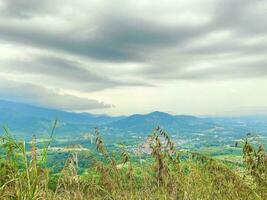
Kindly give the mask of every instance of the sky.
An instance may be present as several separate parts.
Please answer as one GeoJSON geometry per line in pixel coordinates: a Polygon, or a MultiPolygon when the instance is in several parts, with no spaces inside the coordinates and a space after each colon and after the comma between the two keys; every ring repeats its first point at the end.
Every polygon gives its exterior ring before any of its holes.
{"type": "Polygon", "coordinates": [[[31,0],[0,0],[0,98],[15,101],[46,107],[80,112],[103,113],[113,115],[129,115],[135,113],[147,113],[157,110],[177,114],[208,115],[234,115],[267,114],[267,0],[146,0],[75,0],[47,0],[43,1],[31,0]]]}

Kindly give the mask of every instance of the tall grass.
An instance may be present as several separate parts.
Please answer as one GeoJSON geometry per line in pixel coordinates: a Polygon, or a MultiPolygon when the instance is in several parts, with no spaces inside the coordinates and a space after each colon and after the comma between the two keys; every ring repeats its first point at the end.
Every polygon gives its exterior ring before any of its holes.
{"type": "Polygon", "coordinates": [[[45,199],[52,200],[67,199],[72,200],[97,199],[145,199],[149,200],[160,199],[180,199],[187,200],[208,199],[212,200],[243,199],[260,200],[267,199],[267,156],[262,145],[256,148],[249,143],[249,139],[245,139],[243,145],[243,167],[230,168],[227,164],[201,154],[192,152],[188,152],[188,159],[184,160],[180,159],[180,152],[176,150],[175,145],[171,140],[169,135],[159,127],[154,130],[147,140],[151,149],[151,162],[146,162],[141,164],[133,163],[131,157],[131,153],[127,152],[126,148],[122,148],[119,160],[109,153],[98,129],[95,129],[96,143],[96,148],[103,158],[92,158],[93,165],[89,167],[84,174],[78,175],[77,170],[76,159],[72,155],[67,159],[64,167],[58,175],[51,174],[46,164],[46,159],[56,126],[56,121],[51,132],[50,141],[44,146],[40,156],[37,152],[35,138],[33,138],[31,145],[31,155],[27,154],[24,141],[18,141],[11,137],[6,128],[1,139],[1,151],[4,153],[0,160],[1,167],[0,172],[0,199],[7,200],[7,199],[30,200],[45,199]]]}

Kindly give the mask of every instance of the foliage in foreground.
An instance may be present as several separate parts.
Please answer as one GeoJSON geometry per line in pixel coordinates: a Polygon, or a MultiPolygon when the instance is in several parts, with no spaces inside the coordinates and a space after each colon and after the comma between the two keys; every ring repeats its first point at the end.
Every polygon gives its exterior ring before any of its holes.
{"type": "MultiPolygon", "coordinates": [[[[187,153],[187,159],[182,161],[180,158],[181,152],[175,150],[175,146],[166,132],[157,127],[149,137],[148,141],[151,149],[151,155],[153,162],[148,162],[137,164],[131,163],[131,155],[124,149],[122,149],[121,160],[115,160],[114,156],[111,156],[105,147],[104,142],[97,129],[95,132],[96,136],[96,147],[104,159],[93,158],[93,165],[89,167],[83,175],[78,175],[77,172],[75,157],[70,156],[60,174],[51,174],[46,165],[46,159],[49,143],[43,149],[41,155],[38,155],[36,145],[34,140],[32,141],[31,156],[27,155],[25,142],[15,140],[6,133],[1,137],[1,149],[4,153],[4,157],[0,158],[0,199],[6,200],[9,199],[30,200],[45,199],[52,200],[67,199],[71,200],[96,199],[176,199],[190,200],[201,199],[221,200],[234,199],[254,199],[267,199],[267,155],[262,146],[255,148],[245,139],[243,148],[244,166],[231,168],[225,163],[213,159],[197,153],[187,153]]],[[[54,135],[52,130],[51,138],[54,135]]]]}

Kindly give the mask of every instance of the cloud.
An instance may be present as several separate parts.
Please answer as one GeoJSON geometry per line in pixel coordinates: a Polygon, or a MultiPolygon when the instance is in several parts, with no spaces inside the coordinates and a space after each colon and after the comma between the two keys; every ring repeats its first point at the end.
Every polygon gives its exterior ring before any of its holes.
{"type": "Polygon", "coordinates": [[[85,98],[81,98],[73,95],[67,94],[63,94],[56,90],[50,89],[37,85],[9,80],[1,79],[0,84],[0,94],[1,98],[12,100],[17,100],[23,102],[37,105],[47,107],[60,109],[67,110],[72,110],[76,111],[83,110],[104,109],[113,107],[112,105],[103,103],[96,100],[89,99],[85,98]]]}
{"type": "Polygon", "coordinates": [[[82,91],[87,92],[104,90],[104,89],[116,87],[135,86],[152,86],[147,83],[140,81],[129,80],[126,82],[122,80],[115,80],[111,78],[107,75],[102,73],[102,68],[96,69],[86,63],[57,56],[32,54],[26,55],[28,56],[18,58],[14,60],[8,58],[6,61],[2,61],[2,72],[20,74],[21,76],[26,75],[38,76],[42,79],[46,79],[49,80],[48,84],[57,85],[62,87],[65,89],[73,89],[82,91]]]}
{"type": "Polygon", "coordinates": [[[116,0],[112,1],[98,0],[81,0],[77,1],[69,0],[50,0],[39,2],[32,0],[0,0],[0,49],[2,53],[0,57],[0,72],[21,77],[27,76],[29,83],[47,88],[59,88],[63,90],[73,90],[84,95],[102,95],[107,91],[106,95],[113,91],[122,91],[118,94],[128,93],[126,92],[137,87],[153,90],[151,86],[160,88],[164,84],[178,84],[174,81],[202,82],[207,81],[227,80],[264,79],[267,74],[267,22],[266,17],[267,1],[261,0],[206,0],[202,1],[196,0],[167,1],[161,0],[156,2],[151,0],[135,1],[116,0]]]}
{"type": "Polygon", "coordinates": [[[193,57],[187,55],[183,55],[175,58],[177,62],[169,63],[165,60],[169,58],[169,55],[165,58],[161,56],[160,60],[155,59],[150,63],[148,67],[140,70],[137,74],[147,75],[148,79],[169,81],[178,80],[198,81],[223,80],[247,79],[256,78],[263,78],[267,76],[267,65],[266,61],[265,56],[260,54],[256,55],[249,55],[245,58],[235,53],[227,55],[213,55],[211,59],[211,55],[200,55],[193,57]]]}
{"type": "MultiPolygon", "coordinates": [[[[50,11],[55,10],[55,7],[53,7],[53,1],[49,0],[38,2],[34,0],[3,0],[5,1],[1,1],[2,7],[2,15],[9,17],[22,18],[30,18],[35,16],[36,15],[44,14],[50,11]]],[[[58,3],[61,1],[57,1],[58,3]]]]}
{"type": "Polygon", "coordinates": [[[91,34],[87,27],[82,27],[81,34],[72,29],[79,29],[81,27],[73,27],[65,32],[59,31],[55,33],[53,30],[49,31],[44,27],[28,27],[29,24],[22,25],[26,22],[12,24],[4,22],[0,23],[0,37],[6,40],[23,44],[70,53],[95,59],[114,62],[145,62],[151,51],[153,52],[155,48],[166,48],[166,47],[184,43],[193,37],[199,34],[203,34],[205,29],[199,29],[183,26],[179,27],[168,27],[151,23],[133,18],[121,17],[115,17],[104,22],[100,21],[98,27],[91,34]]]}
{"type": "Polygon", "coordinates": [[[2,20],[0,23],[0,37],[9,41],[32,46],[69,53],[102,61],[116,62],[138,62],[146,64],[151,60],[156,60],[165,54],[169,54],[169,62],[173,64],[174,68],[181,64],[172,58],[178,55],[190,56],[195,60],[199,54],[210,56],[216,52],[219,54],[229,53],[234,51],[244,55],[260,51],[266,54],[266,43],[261,45],[262,48],[255,46],[247,46],[242,43],[250,37],[256,37],[261,34],[266,38],[267,24],[266,20],[258,20],[264,18],[264,8],[267,3],[264,1],[253,1],[249,0],[239,1],[217,1],[217,3],[210,1],[205,1],[206,4],[195,1],[183,2],[179,4],[175,1],[171,1],[167,5],[162,1],[154,5],[153,1],[147,1],[143,4],[119,1],[115,4],[104,3],[101,1],[98,3],[94,1],[90,2],[82,1],[74,5],[73,1],[67,1],[62,5],[62,1],[56,1],[52,7],[53,1],[48,1],[39,5],[31,1],[24,1],[13,0],[11,1],[3,1],[5,10],[11,14],[19,17],[21,12],[32,17],[31,18],[22,20],[2,20]],[[193,45],[195,40],[200,41],[203,39],[209,40],[209,36],[212,32],[225,31],[233,31],[233,36],[223,43],[220,42],[200,47],[193,45]],[[84,15],[76,13],[79,9],[88,14],[84,15]],[[52,24],[50,18],[55,19],[52,24]],[[92,11],[93,7],[97,11],[92,11]],[[66,22],[66,18],[71,19],[66,22]],[[47,29],[50,24],[51,28],[47,29]],[[55,8],[58,12],[54,12],[55,8]],[[174,49],[177,51],[169,51],[174,49]]]}
{"type": "MultiPolygon", "coordinates": [[[[65,21],[64,8],[75,6],[68,1],[64,5],[57,3],[54,5],[62,7],[61,11],[57,14],[47,11],[47,17],[42,17],[42,13],[38,13],[32,14],[32,10],[39,10],[42,6],[35,8],[34,4],[23,3],[18,5],[20,12],[30,13],[28,15],[33,15],[32,18],[25,20],[15,20],[11,21],[3,20],[0,23],[0,36],[6,40],[39,47],[52,49],[89,57],[99,60],[103,60],[119,62],[144,62],[151,51],[157,48],[162,48],[183,43],[191,38],[204,33],[207,28],[205,24],[200,25],[192,23],[186,24],[178,18],[178,23],[174,25],[167,25],[151,18],[141,15],[137,15],[135,11],[131,9],[131,3],[127,4],[117,1],[124,6],[125,11],[116,6],[106,7],[99,3],[98,9],[99,13],[93,12],[88,12],[88,10],[82,7],[76,8],[88,13],[84,20],[76,16],[76,12],[67,13],[71,19],[70,23],[65,21]],[[47,26],[51,26],[51,22],[56,25],[50,29],[47,29],[47,26]],[[55,22],[50,21],[48,17],[53,17],[55,22]],[[56,27],[62,27],[61,31],[56,27]],[[94,21],[90,21],[91,17],[94,21]],[[39,18],[35,18],[37,15],[39,18]],[[98,15],[103,14],[103,16],[98,15]]],[[[151,15],[150,2],[142,11],[148,11],[151,15]]],[[[91,7],[91,3],[88,3],[87,7],[91,7]]],[[[16,5],[14,2],[9,4],[16,5]]],[[[9,11],[14,14],[13,10],[9,11]]],[[[138,7],[138,5],[132,5],[138,7]]]]}
{"type": "Polygon", "coordinates": [[[113,87],[120,85],[120,82],[112,80],[108,77],[103,76],[96,70],[94,71],[90,70],[88,66],[83,66],[83,64],[78,61],[71,60],[55,56],[50,56],[30,55],[29,58],[24,58],[13,60],[9,60],[3,64],[3,71],[15,73],[23,75],[24,74],[39,76],[43,76],[51,81],[55,80],[59,84],[61,83],[66,85],[68,89],[79,88],[86,91],[93,91],[113,87]]]}

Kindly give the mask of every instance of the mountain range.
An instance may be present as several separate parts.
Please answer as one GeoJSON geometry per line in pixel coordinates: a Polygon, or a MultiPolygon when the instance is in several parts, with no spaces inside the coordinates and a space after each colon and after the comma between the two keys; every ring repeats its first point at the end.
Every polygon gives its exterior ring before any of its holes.
{"type": "Polygon", "coordinates": [[[72,136],[91,131],[95,126],[106,132],[118,132],[126,134],[132,132],[139,134],[148,134],[154,127],[159,126],[172,133],[178,133],[189,134],[195,132],[201,132],[211,130],[224,131],[226,130],[234,132],[245,132],[254,131],[266,133],[267,127],[267,117],[265,116],[224,117],[198,117],[187,115],[173,115],[166,113],[157,111],[146,114],[136,114],[129,116],[119,116],[97,115],[89,113],[81,113],[69,112],[53,109],[39,107],[22,103],[0,100],[0,125],[8,127],[11,133],[19,137],[27,139],[31,138],[34,135],[42,136],[47,134],[51,129],[54,120],[59,119],[59,126],[56,133],[60,136],[70,135],[72,136]]]}

